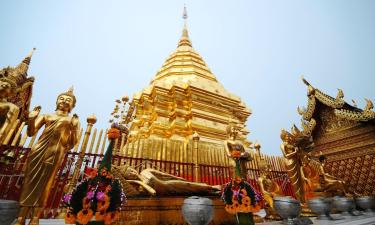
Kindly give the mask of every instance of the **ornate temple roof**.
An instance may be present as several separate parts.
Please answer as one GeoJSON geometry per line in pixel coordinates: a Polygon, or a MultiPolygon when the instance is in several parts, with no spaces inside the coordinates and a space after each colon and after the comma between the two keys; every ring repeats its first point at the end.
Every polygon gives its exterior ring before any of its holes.
{"type": "Polygon", "coordinates": [[[359,109],[356,105],[352,106],[343,100],[344,96],[343,90],[339,89],[336,97],[334,98],[324,93],[318,89],[313,87],[308,81],[303,78],[303,82],[308,86],[308,103],[307,108],[303,110],[298,107],[297,109],[298,113],[302,116],[304,120],[309,121],[313,118],[313,115],[315,111],[317,101],[329,107],[334,109],[334,113],[337,117],[353,121],[359,121],[363,122],[370,121],[375,119],[375,113],[373,110],[373,103],[369,99],[365,99],[367,103],[364,109],[359,109]]]}
{"type": "Polygon", "coordinates": [[[32,86],[34,81],[34,77],[28,77],[28,71],[32,56],[36,48],[33,48],[31,52],[15,67],[8,66],[0,70],[0,78],[8,79],[14,82],[16,86],[16,94],[7,100],[17,105],[20,109],[19,118],[23,121],[27,119],[32,93],[32,86]]]}

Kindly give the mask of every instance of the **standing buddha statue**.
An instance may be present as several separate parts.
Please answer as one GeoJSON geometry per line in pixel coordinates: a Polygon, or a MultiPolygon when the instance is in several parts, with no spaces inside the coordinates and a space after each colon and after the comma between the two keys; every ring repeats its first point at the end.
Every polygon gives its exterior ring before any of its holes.
{"type": "Polygon", "coordinates": [[[246,162],[251,160],[250,154],[246,151],[244,146],[241,141],[237,140],[238,131],[236,126],[234,124],[230,124],[227,128],[227,131],[229,135],[229,139],[224,142],[225,150],[226,155],[231,159],[232,171],[232,177],[231,181],[227,184],[224,190],[222,197],[226,206],[225,207],[226,211],[231,214],[235,214],[239,225],[254,225],[253,213],[260,211],[260,206],[258,205],[259,197],[254,190],[246,180],[247,176],[246,162]]]}
{"type": "Polygon", "coordinates": [[[19,202],[21,208],[15,225],[24,225],[26,216],[32,209],[32,216],[29,225],[39,225],[39,219],[43,210],[46,205],[49,194],[56,174],[62,162],[64,156],[69,150],[73,148],[78,141],[79,120],[77,115],[69,116],[76,103],[76,99],[71,88],[68,92],[62,93],[57,97],[55,113],[46,114],[39,116],[41,108],[40,106],[35,107],[29,114],[27,132],[28,136],[32,136],[36,134],[39,129],[44,125],[45,127],[36,144],[31,149],[26,162],[26,169],[19,202]]]}

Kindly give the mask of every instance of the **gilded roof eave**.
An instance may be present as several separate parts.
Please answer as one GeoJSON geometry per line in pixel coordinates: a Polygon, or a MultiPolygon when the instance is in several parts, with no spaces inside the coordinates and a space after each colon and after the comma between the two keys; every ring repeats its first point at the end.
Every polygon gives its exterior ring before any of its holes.
{"type": "Polygon", "coordinates": [[[309,121],[311,120],[316,109],[317,101],[329,107],[334,109],[335,115],[341,118],[354,121],[361,121],[366,122],[375,119],[375,112],[371,110],[373,109],[373,104],[370,100],[366,99],[367,104],[364,110],[355,107],[350,105],[344,101],[344,94],[342,90],[338,88],[338,92],[336,98],[334,98],[324,93],[318,89],[313,87],[310,83],[303,78],[303,82],[308,86],[308,101],[307,106],[305,110],[303,110],[298,107],[297,109],[298,113],[302,116],[304,120],[309,121]]]}

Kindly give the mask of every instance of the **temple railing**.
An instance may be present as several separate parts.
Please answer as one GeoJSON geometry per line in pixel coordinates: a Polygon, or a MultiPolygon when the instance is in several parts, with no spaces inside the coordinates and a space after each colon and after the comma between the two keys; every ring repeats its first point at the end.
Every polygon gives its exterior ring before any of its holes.
{"type": "MultiPolygon", "coordinates": [[[[86,167],[97,167],[102,159],[103,154],[85,153],[82,161],[81,168],[76,168],[77,163],[80,159],[80,153],[74,151],[66,154],[59,170],[49,196],[48,204],[46,208],[44,217],[51,218],[58,215],[62,197],[66,193],[68,184],[72,177],[75,170],[78,169],[80,175],[78,180],[82,179],[86,167]]],[[[22,183],[24,171],[24,164],[30,149],[10,146],[0,146],[0,155],[2,158],[0,164],[0,198],[18,200],[22,183]],[[14,157],[5,157],[10,155],[14,157]]],[[[194,181],[194,163],[181,162],[132,157],[114,155],[112,161],[113,165],[119,165],[126,164],[131,166],[139,172],[148,168],[153,168],[185,179],[189,181],[194,181]]],[[[224,184],[230,181],[231,173],[231,167],[227,166],[218,166],[203,164],[199,164],[199,182],[203,182],[212,185],[219,185],[224,184]]],[[[290,184],[285,171],[280,171],[272,170],[271,175],[283,188],[285,195],[293,195],[292,188],[290,184]]],[[[256,181],[260,173],[259,169],[253,168],[248,168],[248,182],[259,191],[259,187],[256,181]]]]}

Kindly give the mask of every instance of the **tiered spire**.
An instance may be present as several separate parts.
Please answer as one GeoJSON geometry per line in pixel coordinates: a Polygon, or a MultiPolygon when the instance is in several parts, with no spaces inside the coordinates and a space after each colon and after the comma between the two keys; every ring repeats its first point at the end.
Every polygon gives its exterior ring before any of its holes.
{"type": "Polygon", "coordinates": [[[37,48],[33,48],[30,53],[26,56],[20,64],[18,64],[16,68],[19,74],[23,76],[26,76],[26,74],[28,70],[32,56],[34,52],[36,49],[37,48]]]}
{"type": "Polygon", "coordinates": [[[187,13],[186,6],[184,6],[183,15],[183,17],[182,17],[184,20],[184,25],[181,38],[179,42],[178,47],[183,46],[188,46],[192,47],[192,44],[190,40],[188,35],[187,24],[187,20],[188,16],[187,13]]]}
{"type": "Polygon", "coordinates": [[[187,19],[188,17],[186,7],[184,6],[183,14],[184,24],[181,38],[180,38],[177,49],[169,55],[162,67],[157,73],[151,83],[157,80],[161,80],[165,83],[164,79],[169,78],[169,80],[174,80],[178,78],[184,78],[184,82],[188,82],[188,80],[195,79],[196,76],[201,77],[205,79],[211,80],[216,82],[217,80],[208,67],[201,56],[193,49],[192,44],[189,38],[187,26],[187,19]]]}

